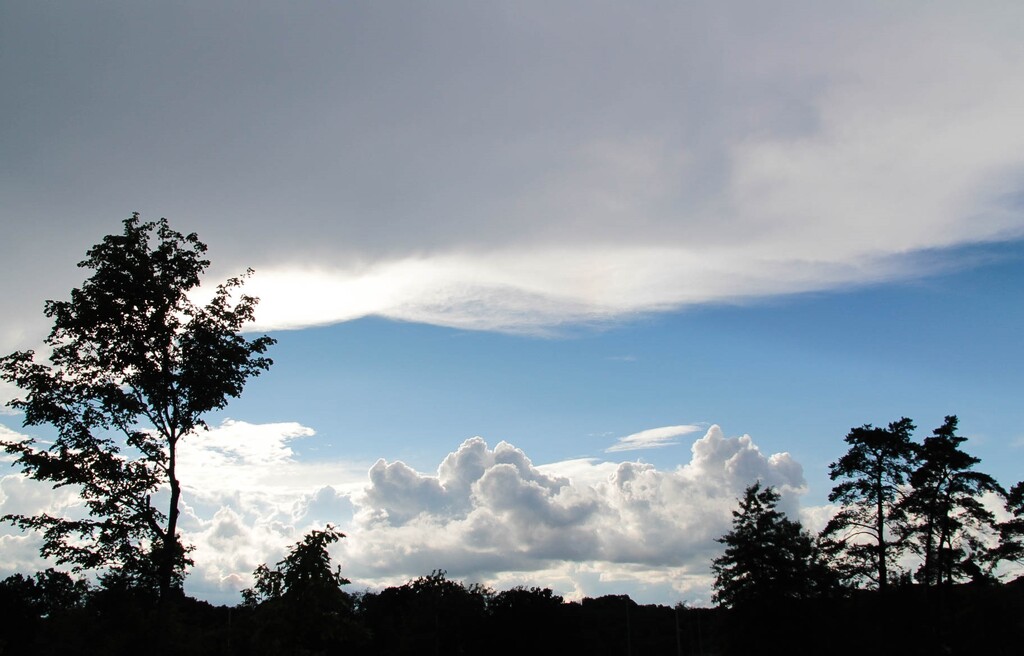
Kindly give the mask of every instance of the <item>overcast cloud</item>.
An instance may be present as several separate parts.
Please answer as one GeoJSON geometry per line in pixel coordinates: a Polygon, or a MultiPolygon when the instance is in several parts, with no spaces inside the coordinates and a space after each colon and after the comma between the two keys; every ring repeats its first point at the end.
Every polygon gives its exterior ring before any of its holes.
{"type": "Polygon", "coordinates": [[[262,298],[259,327],[302,327],[370,315],[478,329],[545,331],[569,322],[600,322],[686,306],[887,280],[950,264],[936,249],[1021,236],[1024,71],[1023,7],[1019,2],[831,3],[793,2],[592,3],[353,2],[301,4],[218,2],[80,4],[7,2],[0,9],[0,145],[0,208],[5,234],[0,246],[1,348],[34,344],[42,332],[41,299],[64,296],[82,277],[72,264],[134,209],[153,219],[163,216],[208,241],[218,278],[256,267],[251,289],[262,298]]]}

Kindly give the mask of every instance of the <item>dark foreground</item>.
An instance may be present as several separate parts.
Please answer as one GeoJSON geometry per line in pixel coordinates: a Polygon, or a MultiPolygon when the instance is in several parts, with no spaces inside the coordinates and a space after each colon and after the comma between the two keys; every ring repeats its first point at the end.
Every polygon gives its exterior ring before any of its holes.
{"type": "Polygon", "coordinates": [[[382,654],[560,654],[656,655],[727,654],[953,654],[1018,655],[1024,652],[1024,579],[1007,584],[964,585],[941,589],[908,586],[881,596],[875,592],[857,592],[841,598],[774,602],[734,610],[638,605],[625,596],[608,596],[567,603],[549,590],[518,588],[498,593],[475,586],[468,587],[437,574],[376,593],[309,595],[220,608],[185,596],[161,603],[149,594],[132,590],[90,589],[59,573],[31,577],[17,575],[0,582],[0,654],[382,654]]]}

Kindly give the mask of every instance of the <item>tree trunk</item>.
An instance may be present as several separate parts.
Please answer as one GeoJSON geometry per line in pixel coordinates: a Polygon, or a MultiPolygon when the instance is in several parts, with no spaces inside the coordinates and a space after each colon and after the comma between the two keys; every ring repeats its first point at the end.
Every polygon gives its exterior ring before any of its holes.
{"type": "Polygon", "coordinates": [[[879,467],[876,479],[876,493],[877,497],[876,520],[876,525],[878,544],[878,578],[879,592],[886,593],[888,586],[887,557],[886,541],[884,532],[885,520],[883,491],[884,491],[881,467],[879,467]]]}
{"type": "Polygon", "coordinates": [[[173,436],[169,441],[168,464],[168,476],[171,490],[168,515],[168,522],[166,531],[163,537],[163,546],[159,564],[159,595],[162,602],[169,599],[172,588],[172,581],[174,577],[174,571],[179,555],[180,548],[178,544],[176,526],[179,513],[178,506],[181,492],[180,483],[176,477],[176,440],[173,436]]]}

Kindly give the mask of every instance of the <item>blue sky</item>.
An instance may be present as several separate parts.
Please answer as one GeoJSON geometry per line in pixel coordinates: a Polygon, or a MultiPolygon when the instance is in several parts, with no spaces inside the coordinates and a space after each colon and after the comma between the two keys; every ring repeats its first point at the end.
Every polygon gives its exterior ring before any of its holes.
{"type": "MultiPolygon", "coordinates": [[[[331,521],[349,534],[334,554],[357,587],[399,583],[437,568],[497,587],[545,584],[570,597],[626,592],[643,601],[708,603],[708,567],[737,496],[757,477],[781,488],[786,509],[815,528],[829,515],[827,465],[843,452],[842,438],[852,426],[912,417],[921,437],[955,412],[983,469],[1008,486],[1024,472],[1022,308],[1024,261],[1023,7],[1018,3],[765,3],[183,2],[167,6],[113,1],[87,7],[72,3],[4,2],[0,11],[0,352],[38,347],[48,328],[41,305],[83,281],[75,262],[135,210],[209,243],[211,283],[254,267],[247,289],[262,299],[253,329],[275,336],[274,365],[192,440],[184,455],[185,538],[197,547],[189,592],[216,601],[235,602],[257,563],[275,560],[308,529],[331,521]]],[[[35,487],[12,470],[0,478],[2,512],[76,512],[74,494],[35,487]]],[[[37,537],[0,529],[0,571],[39,567],[37,537]]],[[[46,436],[4,413],[2,434],[46,436]]]]}
{"type": "MultiPolygon", "coordinates": [[[[843,453],[846,430],[864,423],[885,424],[906,415],[916,421],[922,437],[950,414],[958,414],[976,455],[983,457],[986,470],[1008,484],[1019,478],[1024,452],[1023,412],[1013,393],[1024,388],[1021,343],[1017,335],[1022,322],[1022,305],[1008,301],[1024,286],[1024,253],[1018,242],[948,253],[972,265],[907,281],[822,293],[804,294],[641,317],[604,326],[572,329],[561,335],[540,337],[466,331],[372,318],[322,328],[277,332],[273,373],[255,382],[224,414],[266,423],[303,417],[324,439],[296,449],[303,458],[326,452],[366,459],[401,459],[423,470],[433,469],[455,440],[476,435],[514,443],[540,463],[579,457],[614,457],[604,453],[618,438],[657,426],[718,423],[730,434],[750,433],[767,451],[791,451],[805,466],[810,486],[808,501],[824,504],[828,491],[827,464],[843,453]],[[280,397],[281,388],[303,389],[303,394],[280,397]]],[[[673,467],[688,459],[692,435],[673,446],[616,455],[641,458],[662,467],[673,467]]]]}

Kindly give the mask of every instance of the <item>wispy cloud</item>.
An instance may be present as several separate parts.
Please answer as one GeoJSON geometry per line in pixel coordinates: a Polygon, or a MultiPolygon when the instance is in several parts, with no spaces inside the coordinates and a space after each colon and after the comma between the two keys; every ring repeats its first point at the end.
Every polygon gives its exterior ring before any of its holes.
{"type": "Polygon", "coordinates": [[[657,448],[679,444],[675,438],[703,430],[699,425],[676,425],[649,429],[623,437],[619,438],[614,445],[605,449],[605,453],[648,449],[657,448]]]}

